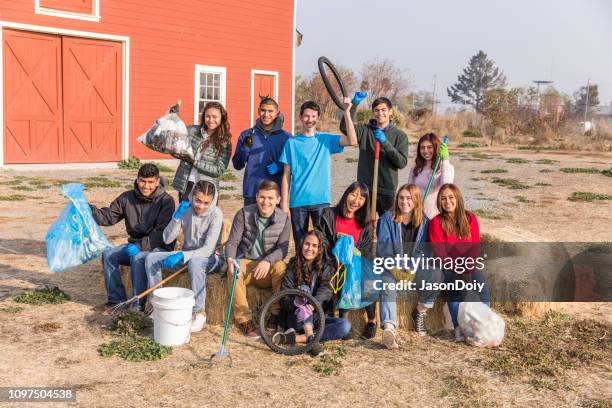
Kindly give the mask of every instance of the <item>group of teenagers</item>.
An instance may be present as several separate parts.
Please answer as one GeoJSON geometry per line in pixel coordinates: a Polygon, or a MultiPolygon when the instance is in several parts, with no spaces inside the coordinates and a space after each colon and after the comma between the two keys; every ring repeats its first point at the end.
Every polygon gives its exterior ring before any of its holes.
{"type": "MultiPolygon", "coordinates": [[[[465,209],[462,194],[454,182],[454,168],[450,161],[447,147],[434,132],[423,135],[418,142],[415,162],[406,184],[398,186],[398,171],[408,165],[408,137],[392,122],[393,106],[389,99],[382,97],[374,100],[371,106],[373,117],[367,124],[354,124],[352,118],[367,95],[358,91],[353,98],[344,98],[345,107],[340,125],[341,135],[316,131],[322,110],[316,103],[308,100],[300,108],[301,132],[294,136],[283,129],[284,119],[276,101],[267,97],[261,100],[255,125],[239,134],[234,155],[227,111],[218,101],[205,104],[199,125],[188,126],[188,134],[196,157],[192,161],[181,160],[171,185],[178,193],[178,207],[168,192],[156,166],[150,162],[141,166],[132,190],[124,192],[106,208],[90,207],[98,225],[109,226],[124,220],[129,242],[107,250],[102,254],[107,300],[100,308],[108,310],[127,299],[120,272],[120,265],[130,265],[133,295],[139,294],[160,282],[163,270],[175,270],[186,265],[195,299],[191,331],[197,332],[206,326],[206,276],[226,269],[229,286],[236,280],[232,312],[243,334],[252,339],[260,338],[260,330],[274,331],[274,342],[288,344],[309,342],[316,324],[312,317],[313,305],[299,305],[291,300],[273,304],[266,328],[257,328],[247,301],[247,285],[271,289],[275,294],[283,289],[298,288],[310,292],[323,307],[326,315],[321,341],[346,338],[352,329],[345,310],[335,308],[337,296],[329,285],[337,266],[331,251],[340,235],[352,236],[356,249],[367,259],[408,254],[418,256],[429,250],[426,242],[451,244],[432,246],[435,256],[460,257],[477,250],[480,234],[476,216],[465,209]],[[227,242],[221,243],[224,216],[219,204],[219,180],[231,161],[236,170],[244,169],[243,190],[244,206],[234,215],[227,242]],[[335,206],[331,206],[331,156],[342,152],[346,146],[358,147],[357,181],[351,183],[335,206]],[[377,196],[372,196],[375,143],[380,143],[377,196]],[[295,255],[286,264],[291,233],[295,244],[295,255]],[[423,196],[439,157],[440,161],[427,197],[423,196]],[[371,206],[376,199],[377,223],[371,221],[371,206]],[[175,250],[175,241],[183,233],[181,250],[175,250]],[[375,231],[379,243],[374,250],[375,231]]],[[[373,339],[377,331],[376,306],[379,302],[383,345],[397,349],[397,311],[394,293],[382,292],[380,298],[366,307],[367,321],[362,337],[373,339]]],[[[421,290],[413,314],[415,331],[426,336],[425,318],[440,292],[421,290]]],[[[450,282],[464,278],[453,270],[420,269],[416,273],[415,282],[450,282]]],[[[457,341],[464,339],[456,319],[462,293],[446,293],[457,341]]],[[[471,280],[487,282],[477,269],[466,272],[471,280]]],[[[381,277],[390,283],[398,276],[386,270],[381,277]]],[[[144,312],[147,303],[145,298],[135,303],[134,308],[144,312]]],[[[489,303],[488,289],[479,295],[482,302],[489,303]]]]}

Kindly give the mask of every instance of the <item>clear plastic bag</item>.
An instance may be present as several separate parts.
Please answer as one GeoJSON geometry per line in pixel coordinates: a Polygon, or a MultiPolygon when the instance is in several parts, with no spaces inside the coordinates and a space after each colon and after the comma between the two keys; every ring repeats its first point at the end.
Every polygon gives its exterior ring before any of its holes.
{"type": "Polygon", "coordinates": [[[459,326],[466,338],[466,342],[474,346],[481,347],[496,347],[501,344],[504,336],[505,328],[505,323],[501,317],[491,310],[491,308],[482,302],[461,302],[459,306],[458,315],[459,326]]]}
{"type": "Polygon", "coordinates": [[[76,183],[71,183],[62,186],[62,192],[70,201],[59,216],[50,227],[45,238],[47,249],[48,268],[54,272],[61,272],[68,268],[83,264],[103,253],[107,249],[113,247],[95,221],[88,203],[83,193],[84,185],[76,183]]]}
{"type": "Polygon", "coordinates": [[[158,152],[170,154],[180,159],[189,159],[193,160],[194,156],[186,126],[180,118],[178,114],[181,102],[180,99],[175,106],[170,107],[165,115],[158,119],[152,127],[145,133],[136,139],[149,148],[158,152]]]}

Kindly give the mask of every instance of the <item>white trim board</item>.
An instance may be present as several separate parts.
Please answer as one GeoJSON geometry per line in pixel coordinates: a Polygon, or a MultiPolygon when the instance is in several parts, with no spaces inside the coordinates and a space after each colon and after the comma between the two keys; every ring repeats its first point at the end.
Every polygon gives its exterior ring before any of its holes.
{"type": "Polygon", "coordinates": [[[227,71],[226,67],[205,65],[201,65],[195,64],[194,85],[194,122],[192,123],[199,124],[199,104],[200,96],[199,98],[200,86],[200,74],[205,72],[212,73],[217,73],[221,74],[220,94],[221,100],[221,104],[227,109],[226,100],[226,93],[227,71]]]}
{"type": "Polygon", "coordinates": [[[51,16],[65,18],[76,19],[80,20],[87,21],[99,22],[101,18],[100,13],[100,0],[93,0],[93,12],[92,14],[73,12],[49,8],[43,7],[40,6],[40,0],[35,0],[35,5],[34,12],[35,14],[51,16]]]}
{"type": "Polygon", "coordinates": [[[280,104],[279,97],[279,71],[260,70],[256,69],[251,69],[251,86],[250,109],[250,116],[249,120],[252,127],[254,124],[254,119],[255,108],[253,103],[254,97],[254,80],[255,74],[270,75],[275,77],[275,98],[276,102],[280,104]]]}
{"type": "Polygon", "coordinates": [[[130,38],[126,36],[113,35],[52,27],[10,22],[0,20],[0,167],[4,167],[4,128],[3,115],[4,111],[3,96],[4,67],[2,29],[5,28],[43,33],[63,35],[86,38],[109,40],[123,43],[122,90],[123,105],[122,114],[122,159],[127,159],[129,156],[129,101],[130,95],[129,91],[130,57],[130,38]]]}

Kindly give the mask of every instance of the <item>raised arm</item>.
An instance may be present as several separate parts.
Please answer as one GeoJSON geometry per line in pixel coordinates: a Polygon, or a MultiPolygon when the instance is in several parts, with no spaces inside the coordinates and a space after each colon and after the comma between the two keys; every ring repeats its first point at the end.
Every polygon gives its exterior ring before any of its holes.
{"type": "Polygon", "coordinates": [[[346,134],[343,133],[340,137],[340,146],[357,146],[358,143],[356,131],[351,115],[351,107],[352,105],[350,100],[348,97],[344,97],[345,108],[343,118],[346,123],[346,134]]]}

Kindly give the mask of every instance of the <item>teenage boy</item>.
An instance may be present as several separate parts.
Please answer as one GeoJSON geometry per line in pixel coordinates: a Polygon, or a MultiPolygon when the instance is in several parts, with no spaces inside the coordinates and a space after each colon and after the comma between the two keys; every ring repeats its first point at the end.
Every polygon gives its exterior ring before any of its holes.
{"type": "MultiPolygon", "coordinates": [[[[175,208],[174,200],[165,190],[164,184],[160,178],[159,170],[153,163],[145,163],[140,167],[133,189],[125,192],[118,196],[108,207],[100,208],[90,205],[95,221],[101,226],[110,226],[124,220],[129,242],[107,250],[102,255],[102,261],[104,272],[104,278],[107,294],[107,301],[103,307],[108,310],[118,303],[127,300],[125,289],[122,283],[119,266],[124,265],[131,267],[131,278],[133,295],[137,295],[147,289],[147,278],[145,270],[145,259],[148,252],[158,249],[169,250],[171,246],[164,243],[163,236],[164,229],[171,219],[175,208]]],[[[136,309],[144,310],[144,300],[135,304],[136,309]]]]}
{"type": "Polygon", "coordinates": [[[345,107],[344,118],[348,124],[348,130],[347,135],[339,135],[317,132],[316,127],[320,117],[321,109],[314,101],[308,101],[301,105],[299,117],[302,125],[302,132],[287,141],[280,157],[279,161],[284,164],[281,197],[282,195],[281,207],[284,212],[290,214],[295,245],[299,245],[308,228],[309,218],[313,225],[318,225],[323,210],[329,206],[331,201],[331,155],[343,152],[344,146],[357,146],[357,137],[350,113],[351,103],[349,98],[344,98],[345,107]]]}
{"type": "MultiPolygon", "coordinates": [[[[256,195],[256,204],[248,205],[239,210],[234,217],[228,240],[225,248],[228,265],[227,279],[230,288],[234,277],[235,266],[239,266],[240,270],[236,282],[233,305],[234,315],[243,334],[250,338],[256,339],[260,337],[260,332],[254,324],[247,300],[246,285],[253,285],[259,288],[271,288],[276,294],[280,289],[286,266],[283,260],[287,256],[289,244],[290,223],[287,215],[277,207],[280,201],[280,193],[278,185],[272,181],[264,180],[258,187],[256,195]]],[[[280,306],[276,303],[272,308],[268,326],[271,330],[275,330],[280,306]]]]}
{"type": "MultiPolygon", "coordinates": [[[[380,143],[380,155],[378,167],[378,181],[376,203],[377,212],[380,217],[393,206],[395,192],[398,186],[398,170],[406,167],[408,159],[408,138],[404,132],[395,127],[391,119],[393,109],[391,101],[385,97],[379,97],[371,104],[374,117],[368,124],[360,124],[354,125],[359,146],[359,153],[357,179],[366,183],[371,190],[373,185],[375,143],[380,143]]],[[[355,115],[357,105],[366,95],[362,92],[357,92],[353,99],[353,108],[350,115],[355,115]]],[[[347,123],[343,117],[340,123],[340,129],[343,134],[347,134],[347,123]]],[[[348,129],[354,128],[349,124],[348,129]]]]}
{"type": "Polygon", "coordinates": [[[263,180],[271,180],[280,186],[283,171],[283,167],[278,160],[285,143],[292,135],[283,129],[284,117],[279,111],[278,104],[273,98],[263,97],[259,106],[259,117],[253,127],[244,131],[240,134],[232,161],[235,170],[245,169],[243,180],[243,189],[244,205],[255,204],[256,189],[263,180]]]}

